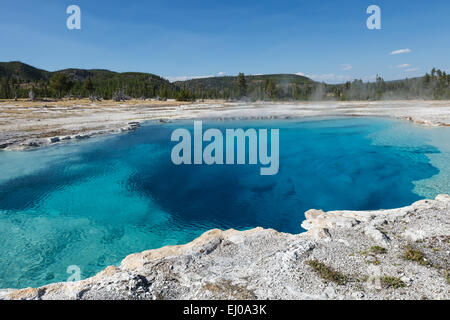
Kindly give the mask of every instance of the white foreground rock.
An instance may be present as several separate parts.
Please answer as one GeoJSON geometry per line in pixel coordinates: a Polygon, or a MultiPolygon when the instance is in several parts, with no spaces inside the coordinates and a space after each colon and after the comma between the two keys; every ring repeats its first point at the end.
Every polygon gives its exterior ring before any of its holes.
{"type": "Polygon", "coordinates": [[[52,284],[39,288],[0,291],[0,299],[446,299],[450,298],[448,276],[450,248],[450,195],[440,195],[434,200],[423,200],[400,209],[361,212],[353,211],[324,212],[319,210],[311,210],[305,213],[306,219],[302,225],[309,231],[295,235],[259,228],[241,232],[233,230],[224,231],[212,230],[186,245],[171,246],[130,255],[123,260],[119,267],[110,266],[95,276],[78,282],[52,284]],[[315,259],[346,277],[344,285],[322,278],[307,262],[315,259]],[[425,264],[402,258],[408,245],[423,253],[427,259],[425,264]],[[385,279],[399,279],[402,286],[398,288],[388,286],[385,279]],[[386,248],[386,253],[377,252],[374,246],[386,248]]]}

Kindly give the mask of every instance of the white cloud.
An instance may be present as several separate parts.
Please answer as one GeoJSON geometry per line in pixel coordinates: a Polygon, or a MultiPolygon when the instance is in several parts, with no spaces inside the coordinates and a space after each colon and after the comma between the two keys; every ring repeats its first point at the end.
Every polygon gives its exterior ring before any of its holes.
{"type": "Polygon", "coordinates": [[[223,76],[227,73],[224,72],[218,72],[218,76],[223,76]]]}
{"type": "Polygon", "coordinates": [[[348,75],[338,75],[332,73],[328,74],[322,74],[304,75],[316,81],[325,81],[325,82],[329,81],[334,82],[347,81],[352,79],[352,77],[348,75]]]}
{"type": "Polygon", "coordinates": [[[321,80],[319,81],[330,80],[334,80],[336,77],[336,75],[331,73],[332,74],[322,74],[310,75],[309,77],[315,80],[321,80]]]}
{"type": "Polygon", "coordinates": [[[377,76],[378,75],[373,75],[369,76],[363,77],[360,79],[364,81],[370,81],[368,82],[376,80],[377,76]]]}
{"type": "MultiPolygon", "coordinates": [[[[353,79],[351,75],[337,74],[332,73],[316,74],[306,74],[302,72],[297,72],[296,75],[306,77],[316,81],[323,82],[327,82],[336,83],[348,81],[353,79]]],[[[343,64],[344,70],[348,70],[347,71],[352,69],[352,65],[348,64],[343,64]]]]}
{"type": "Polygon", "coordinates": [[[365,76],[361,77],[357,77],[350,75],[339,75],[331,73],[329,74],[323,74],[305,75],[305,76],[314,80],[317,81],[329,83],[341,83],[349,81],[352,81],[356,79],[360,79],[364,81],[373,81],[376,79],[376,75],[365,76]]]}
{"type": "Polygon", "coordinates": [[[390,55],[405,54],[409,53],[412,51],[408,48],[406,49],[402,49],[396,50],[390,53],[390,55]]]}
{"type": "Polygon", "coordinates": [[[186,76],[177,76],[173,77],[169,76],[164,77],[171,82],[179,81],[183,81],[188,79],[188,77],[186,76]]]}
{"type": "Polygon", "coordinates": [[[411,66],[410,64],[399,64],[401,65],[397,65],[396,68],[407,68],[411,66]]]}
{"type": "Polygon", "coordinates": [[[342,70],[347,71],[352,69],[353,68],[351,64],[342,64],[341,67],[342,65],[342,70]]]}
{"type": "Polygon", "coordinates": [[[164,77],[171,82],[180,81],[184,81],[194,79],[208,78],[216,76],[214,75],[206,75],[202,76],[178,76],[170,77],[172,76],[164,77]]]}

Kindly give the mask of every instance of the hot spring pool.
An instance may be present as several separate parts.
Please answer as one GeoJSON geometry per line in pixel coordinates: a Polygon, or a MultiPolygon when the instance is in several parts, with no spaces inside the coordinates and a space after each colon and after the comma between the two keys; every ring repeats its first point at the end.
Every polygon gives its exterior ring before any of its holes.
{"type": "Polygon", "coordinates": [[[172,131],[179,127],[192,129],[192,121],[163,124],[150,123],[135,132],[58,145],[31,151],[13,152],[0,152],[0,288],[21,288],[68,280],[67,266],[78,265],[85,279],[107,266],[118,264],[128,254],[162,246],[187,243],[211,228],[249,229],[258,226],[298,234],[306,210],[313,208],[328,210],[348,209],[357,210],[392,208],[408,205],[417,200],[443,193],[450,193],[450,128],[427,128],[400,121],[368,118],[329,118],[312,120],[204,122],[204,127],[227,128],[280,128],[280,169],[276,176],[260,176],[260,165],[201,165],[175,166],[170,159],[171,148],[177,143],[169,142],[172,131]]]}

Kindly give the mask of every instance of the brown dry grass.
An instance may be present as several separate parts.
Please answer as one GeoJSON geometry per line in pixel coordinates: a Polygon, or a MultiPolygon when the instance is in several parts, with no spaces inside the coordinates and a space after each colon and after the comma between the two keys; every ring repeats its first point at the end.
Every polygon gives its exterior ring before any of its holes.
{"type": "MultiPolygon", "coordinates": [[[[112,100],[107,100],[97,101],[93,102],[88,99],[67,99],[47,101],[30,101],[27,99],[19,99],[15,101],[11,99],[8,100],[4,99],[0,99],[0,106],[5,105],[10,105],[20,107],[40,107],[44,105],[48,107],[61,107],[80,106],[84,106],[92,108],[109,106],[113,107],[120,106],[137,106],[141,105],[150,106],[173,106],[186,105],[193,104],[193,102],[182,102],[173,100],[161,101],[155,101],[135,99],[120,102],[116,102],[112,100]]],[[[224,102],[218,100],[205,100],[204,103],[209,103],[224,102]]]]}

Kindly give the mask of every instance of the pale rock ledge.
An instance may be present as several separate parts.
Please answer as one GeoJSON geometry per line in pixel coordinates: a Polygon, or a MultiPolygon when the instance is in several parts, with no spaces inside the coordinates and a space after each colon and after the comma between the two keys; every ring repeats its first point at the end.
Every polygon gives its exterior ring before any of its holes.
{"type": "Polygon", "coordinates": [[[19,290],[0,290],[0,299],[426,299],[449,299],[450,211],[450,195],[440,195],[434,200],[422,200],[404,208],[374,211],[332,211],[310,210],[305,213],[306,219],[301,225],[307,232],[295,235],[282,233],[269,229],[256,228],[248,231],[226,230],[211,230],[186,245],[170,246],[129,255],[118,267],[110,266],[93,277],[77,282],[52,284],[39,288],[30,288],[19,290]],[[318,261],[333,271],[339,272],[346,280],[344,284],[335,283],[313,269],[307,261],[318,261]],[[408,245],[423,254],[425,263],[403,258],[408,245]],[[392,286],[392,279],[398,279],[400,287],[392,286]]]}

